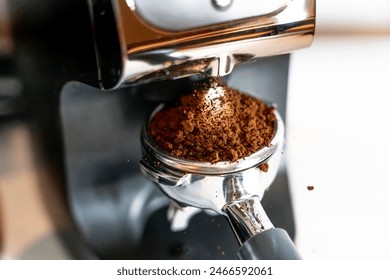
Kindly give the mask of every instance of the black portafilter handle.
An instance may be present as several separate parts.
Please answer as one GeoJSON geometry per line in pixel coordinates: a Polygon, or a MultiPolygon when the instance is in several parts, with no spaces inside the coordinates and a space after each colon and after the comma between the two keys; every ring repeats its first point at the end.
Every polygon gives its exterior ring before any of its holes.
{"type": "Polygon", "coordinates": [[[287,232],[283,229],[279,228],[271,228],[248,239],[241,247],[238,252],[238,257],[243,260],[301,260],[302,258],[290,237],[287,232]]]}
{"type": "Polygon", "coordinates": [[[297,260],[302,259],[288,233],[283,229],[275,227],[269,219],[261,203],[261,199],[259,195],[251,195],[247,192],[242,182],[243,178],[236,176],[230,176],[225,178],[225,190],[229,199],[229,193],[233,199],[223,209],[232,228],[241,247],[238,252],[238,257],[243,260],[297,260]]]}

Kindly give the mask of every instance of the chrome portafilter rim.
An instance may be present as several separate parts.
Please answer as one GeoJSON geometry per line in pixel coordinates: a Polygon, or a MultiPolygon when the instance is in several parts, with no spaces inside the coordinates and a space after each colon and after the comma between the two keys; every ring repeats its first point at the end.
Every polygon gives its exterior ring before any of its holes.
{"type": "Polygon", "coordinates": [[[169,167],[182,172],[186,172],[195,174],[212,175],[220,175],[238,172],[251,168],[256,167],[267,161],[276,151],[281,150],[284,144],[284,126],[282,118],[275,108],[273,112],[276,118],[275,125],[275,133],[270,143],[270,145],[262,148],[247,157],[238,159],[237,161],[232,162],[226,161],[222,161],[215,163],[195,161],[189,160],[171,155],[156,143],[149,134],[149,125],[155,114],[163,108],[165,104],[160,104],[152,113],[148,119],[144,123],[142,127],[141,137],[141,141],[146,152],[162,163],[169,167]]]}

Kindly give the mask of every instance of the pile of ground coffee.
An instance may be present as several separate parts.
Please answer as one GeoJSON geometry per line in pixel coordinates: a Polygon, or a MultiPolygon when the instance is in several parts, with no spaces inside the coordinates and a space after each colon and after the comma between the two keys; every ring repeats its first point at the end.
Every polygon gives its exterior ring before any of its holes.
{"type": "Polygon", "coordinates": [[[217,79],[211,79],[184,96],[175,104],[167,106],[155,114],[150,123],[149,133],[157,144],[167,151],[170,155],[194,161],[215,163],[221,161],[228,161],[233,162],[252,154],[265,146],[269,146],[275,132],[275,116],[273,107],[255,98],[228,87],[217,79]]]}

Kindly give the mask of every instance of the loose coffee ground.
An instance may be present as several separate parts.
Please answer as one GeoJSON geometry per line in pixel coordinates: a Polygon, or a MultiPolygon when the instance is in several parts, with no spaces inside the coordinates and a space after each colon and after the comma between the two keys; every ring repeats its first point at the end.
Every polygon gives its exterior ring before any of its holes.
{"type": "Polygon", "coordinates": [[[194,161],[216,163],[220,161],[228,161],[233,162],[250,155],[264,147],[269,146],[275,132],[275,123],[276,119],[273,107],[249,95],[228,87],[219,80],[211,78],[188,94],[182,96],[175,104],[166,106],[156,114],[151,121],[149,133],[157,144],[167,151],[170,155],[194,161]]]}

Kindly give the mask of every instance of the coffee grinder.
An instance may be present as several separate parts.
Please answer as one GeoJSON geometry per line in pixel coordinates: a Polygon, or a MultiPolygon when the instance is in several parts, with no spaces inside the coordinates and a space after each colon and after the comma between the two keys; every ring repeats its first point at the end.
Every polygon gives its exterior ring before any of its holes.
{"type": "MultiPolygon", "coordinates": [[[[49,164],[47,176],[51,176],[56,183],[44,188],[43,193],[57,192],[63,200],[59,202],[47,201],[47,208],[56,223],[75,238],[79,239],[90,256],[105,259],[236,259],[242,243],[238,241],[226,218],[210,210],[184,206],[171,208],[172,200],[146,176],[142,126],[159,104],[176,98],[190,90],[194,84],[207,77],[220,77],[230,86],[276,104],[282,122],[285,118],[289,57],[289,53],[310,45],[313,39],[315,24],[315,0],[239,1],[198,0],[194,1],[117,0],[57,1],[55,5],[50,5],[45,1],[9,0],[19,75],[24,85],[24,96],[30,106],[29,113],[38,151],[49,164]],[[69,220],[64,227],[59,219],[69,220]]],[[[260,202],[275,227],[284,228],[292,239],[295,231],[284,155],[260,202]]],[[[262,258],[263,254],[242,253],[241,258],[262,258]]],[[[63,234],[64,242],[71,247],[67,234],[63,234]]],[[[77,254],[80,250],[74,249],[74,258],[86,257],[77,254]]],[[[240,185],[235,177],[229,185],[240,185]]],[[[263,258],[274,258],[266,253],[263,258]]]]}

